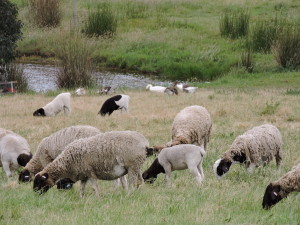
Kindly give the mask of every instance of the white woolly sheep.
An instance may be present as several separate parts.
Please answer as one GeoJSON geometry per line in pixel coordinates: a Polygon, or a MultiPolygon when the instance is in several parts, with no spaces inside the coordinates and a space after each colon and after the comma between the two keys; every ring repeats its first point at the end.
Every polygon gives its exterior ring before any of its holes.
{"type": "Polygon", "coordinates": [[[268,163],[275,157],[278,169],[280,168],[280,164],[282,159],[282,138],[279,130],[275,126],[268,124],[263,124],[265,125],[258,126],[251,129],[236,138],[230,147],[228,151],[225,152],[221,158],[216,161],[213,167],[215,173],[218,178],[224,175],[228,172],[230,167],[233,163],[237,163],[244,164],[250,173],[254,170],[254,168],[264,164],[264,165],[268,163]]]}
{"type": "Polygon", "coordinates": [[[80,196],[83,196],[86,183],[88,180],[91,182],[96,195],[98,195],[98,189],[96,179],[107,180],[113,180],[123,176],[128,173],[130,189],[137,188],[143,181],[140,169],[141,169],[146,157],[146,151],[149,144],[145,137],[140,133],[133,131],[113,131],[86,138],[75,141],[68,145],[65,149],[53,162],[49,164],[40,172],[35,176],[33,189],[36,191],[45,192],[54,185],[55,182],[60,178],[67,177],[75,182],[79,180],[81,181],[80,188],[80,196]]]}
{"type": "Polygon", "coordinates": [[[167,87],[159,86],[153,86],[150,84],[149,83],[146,87],[146,89],[152,92],[163,93],[165,92],[166,88],[167,87]]]}
{"type": "Polygon", "coordinates": [[[170,176],[171,178],[171,172],[177,170],[182,170],[189,169],[191,173],[195,176],[198,183],[201,184],[204,178],[204,175],[202,165],[203,158],[206,153],[203,148],[195,145],[187,144],[182,144],[162,149],[157,158],[149,168],[142,175],[144,180],[152,182],[156,179],[159,173],[165,173],[166,182],[167,186],[171,186],[170,176]]]}
{"type": "Polygon", "coordinates": [[[83,88],[78,88],[75,92],[76,95],[78,96],[82,96],[86,95],[86,90],[83,88]]]}
{"type": "Polygon", "coordinates": [[[185,88],[191,87],[189,85],[181,83],[182,82],[175,81],[173,85],[173,87],[177,87],[180,91],[183,91],[184,87],[185,88]]]}
{"type": "Polygon", "coordinates": [[[185,87],[184,89],[183,87],[183,92],[188,93],[195,93],[198,88],[199,87],[185,87]]]}
{"type": "MultiPolygon", "coordinates": [[[[72,126],[62,129],[43,139],[38,146],[37,150],[32,159],[27,164],[24,168],[19,175],[19,182],[29,182],[35,174],[39,172],[61,154],[65,147],[72,142],[79,139],[93,136],[101,133],[98,128],[86,125],[79,125],[75,126],[72,126]]],[[[58,188],[62,188],[71,182],[65,181],[65,185],[63,182],[58,183],[58,188]]]]}
{"type": "Polygon", "coordinates": [[[266,189],[265,192],[262,205],[264,209],[269,209],[274,205],[284,198],[286,198],[290,193],[295,191],[300,192],[300,162],[299,164],[293,167],[292,170],[287,173],[278,180],[269,184],[266,189]]]}
{"type": "Polygon", "coordinates": [[[26,139],[19,135],[11,131],[0,128],[0,160],[1,158],[0,166],[2,166],[5,172],[7,177],[11,177],[13,171],[17,170],[20,166],[24,167],[30,160],[32,157],[32,155],[30,151],[30,147],[26,139]]]}
{"type": "Polygon", "coordinates": [[[67,116],[71,111],[70,103],[71,95],[70,93],[62,93],[58,95],[52,100],[52,101],[45,106],[37,110],[33,113],[33,116],[56,116],[60,111],[61,113],[62,109],[67,116]]]}
{"type": "Polygon", "coordinates": [[[123,95],[117,95],[110,98],[105,101],[102,106],[99,112],[97,113],[104,117],[106,114],[111,115],[112,112],[116,110],[123,110],[126,112],[128,112],[129,108],[129,103],[130,97],[127,95],[123,95]]]}

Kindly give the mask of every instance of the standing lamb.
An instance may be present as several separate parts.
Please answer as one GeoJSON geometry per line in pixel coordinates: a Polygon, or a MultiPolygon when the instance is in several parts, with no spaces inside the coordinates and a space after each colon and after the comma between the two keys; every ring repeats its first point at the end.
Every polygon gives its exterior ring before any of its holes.
{"type": "Polygon", "coordinates": [[[0,166],[2,166],[5,172],[7,177],[11,177],[12,173],[12,171],[16,170],[21,166],[25,167],[32,157],[32,155],[30,151],[30,147],[26,139],[19,135],[11,131],[0,128],[0,160],[1,158],[0,166]]]}
{"type": "Polygon", "coordinates": [[[207,144],[209,141],[210,134],[212,125],[212,121],[209,113],[206,108],[201,106],[195,105],[194,106],[190,106],[183,109],[177,114],[173,122],[172,129],[172,140],[165,145],[155,146],[155,151],[159,151],[164,148],[180,144],[192,144],[203,147],[207,151],[207,144]]]}
{"type": "Polygon", "coordinates": [[[52,101],[45,106],[37,110],[33,113],[33,116],[56,116],[60,111],[61,113],[62,109],[67,116],[71,111],[70,103],[71,95],[70,93],[62,93],[58,95],[52,100],[52,101]]]}
{"type": "Polygon", "coordinates": [[[129,104],[130,97],[127,95],[116,95],[106,100],[103,104],[99,112],[97,113],[104,117],[106,114],[111,115],[112,112],[120,109],[121,111],[123,110],[127,112],[128,112],[129,104]]]}
{"type": "MultiPolygon", "coordinates": [[[[94,136],[101,133],[97,128],[91,126],[85,125],[76,125],[78,126],[73,126],[62,129],[43,139],[38,146],[37,150],[35,154],[19,175],[19,182],[29,182],[35,174],[43,170],[44,166],[45,167],[60,155],[61,153],[68,144],[76,140],[83,138],[94,136]]],[[[58,188],[63,188],[70,183],[68,180],[63,180],[58,183],[58,188]]]]}
{"type": "Polygon", "coordinates": [[[216,161],[213,167],[215,173],[217,177],[221,177],[228,172],[230,167],[233,163],[237,163],[244,164],[250,173],[254,170],[254,168],[259,166],[262,164],[267,164],[275,157],[278,169],[280,168],[280,164],[282,159],[282,137],[279,130],[275,126],[268,124],[263,124],[265,125],[258,126],[251,129],[236,138],[230,147],[228,151],[225,152],[221,158],[216,161]]]}
{"type": "Polygon", "coordinates": [[[55,182],[60,178],[67,177],[75,182],[79,180],[81,181],[80,190],[80,197],[84,195],[85,186],[87,181],[91,181],[93,187],[95,191],[96,195],[98,195],[98,189],[96,179],[107,180],[113,180],[123,176],[128,173],[130,189],[137,188],[143,181],[142,176],[140,171],[146,157],[146,151],[149,144],[145,137],[140,133],[133,131],[113,131],[86,138],[75,141],[68,145],[65,149],[53,162],[49,164],[40,172],[35,176],[33,189],[37,191],[45,192],[54,185],[55,182]]]}
{"type": "Polygon", "coordinates": [[[166,182],[167,186],[171,186],[170,176],[171,178],[171,172],[177,170],[182,170],[189,169],[191,173],[193,173],[200,185],[204,178],[204,175],[202,165],[203,158],[206,153],[204,149],[201,147],[189,144],[182,144],[171,147],[165,148],[160,152],[158,156],[153,163],[142,175],[144,180],[152,182],[156,179],[159,173],[166,173],[166,182]]]}
{"type": "Polygon", "coordinates": [[[281,200],[289,195],[289,193],[296,191],[300,192],[300,162],[299,164],[293,167],[292,170],[287,173],[278,180],[269,184],[266,189],[263,199],[263,201],[262,205],[264,209],[270,209],[272,206],[276,204],[281,200]]]}

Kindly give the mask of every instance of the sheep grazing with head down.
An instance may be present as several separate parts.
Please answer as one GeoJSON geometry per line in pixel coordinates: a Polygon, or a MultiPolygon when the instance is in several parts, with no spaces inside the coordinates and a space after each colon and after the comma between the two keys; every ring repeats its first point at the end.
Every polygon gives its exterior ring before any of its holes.
{"type": "Polygon", "coordinates": [[[111,115],[113,111],[118,110],[123,110],[126,112],[128,112],[129,107],[129,103],[130,97],[127,95],[116,95],[106,100],[103,104],[99,112],[97,113],[104,117],[106,114],[111,115]]]}
{"type": "Polygon", "coordinates": [[[167,87],[159,86],[154,86],[150,84],[149,83],[146,87],[146,89],[150,91],[150,92],[163,93],[165,92],[166,88],[167,87]]]}
{"type": "Polygon", "coordinates": [[[265,125],[258,126],[251,129],[236,138],[230,147],[228,151],[225,152],[221,158],[216,161],[213,167],[215,173],[217,177],[222,177],[228,172],[230,167],[234,163],[244,164],[250,173],[257,167],[263,164],[264,165],[268,163],[275,157],[278,169],[280,168],[280,164],[282,159],[282,137],[279,130],[275,126],[268,124],[263,124],[265,125]]]}
{"type": "Polygon", "coordinates": [[[170,176],[171,178],[171,172],[176,170],[180,170],[189,169],[191,173],[195,176],[198,183],[201,184],[204,178],[204,175],[202,165],[203,158],[206,153],[204,149],[201,147],[189,144],[182,144],[162,149],[158,156],[153,163],[142,175],[145,181],[154,182],[154,181],[159,173],[165,173],[167,186],[171,186],[170,176]]]}
{"type": "Polygon", "coordinates": [[[62,93],[58,95],[57,95],[52,101],[45,106],[37,110],[33,113],[33,116],[56,116],[59,112],[64,111],[64,112],[67,116],[71,111],[70,103],[71,95],[70,93],[62,93]]]}
{"type": "Polygon", "coordinates": [[[194,106],[190,106],[183,109],[178,113],[174,119],[172,126],[172,140],[166,144],[158,146],[154,146],[155,151],[159,151],[163,148],[181,144],[192,144],[203,147],[207,151],[207,144],[209,141],[210,134],[212,125],[212,121],[209,113],[206,108],[201,106],[195,105],[194,106]]]}
{"type": "MultiPolygon", "coordinates": [[[[76,126],[72,126],[62,129],[43,139],[38,146],[37,150],[35,154],[19,175],[19,182],[30,182],[34,175],[43,170],[44,166],[45,167],[60,155],[61,153],[67,145],[76,140],[83,138],[94,136],[100,133],[99,129],[91,126],[85,125],[78,125],[76,126]]],[[[70,180],[64,179],[57,184],[58,188],[70,187],[70,180]]]]}
{"type": "Polygon", "coordinates": [[[287,173],[278,180],[269,184],[266,189],[265,192],[262,205],[264,209],[269,209],[274,205],[284,198],[285,198],[292,192],[296,191],[300,192],[300,162],[299,164],[293,167],[292,170],[287,173]]]}
{"type": "Polygon", "coordinates": [[[31,154],[29,145],[25,138],[11,131],[4,129],[0,128],[0,157],[1,161],[0,166],[2,166],[5,172],[7,177],[11,177],[12,175],[12,171],[17,170],[20,166],[24,167],[29,162],[32,157],[32,154],[31,154]]]}
{"type": "Polygon", "coordinates": [[[68,177],[75,182],[80,180],[80,197],[84,195],[85,186],[87,181],[91,182],[97,196],[98,194],[97,179],[106,180],[114,180],[128,174],[130,190],[137,188],[143,181],[141,173],[141,169],[146,157],[146,153],[149,143],[143,135],[134,131],[113,131],[86,138],[75,141],[68,145],[65,149],[53,162],[49,164],[40,172],[35,176],[33,189],[36,191],[45,192],[54,185],[56,181],[60,178],[68,177]]]}

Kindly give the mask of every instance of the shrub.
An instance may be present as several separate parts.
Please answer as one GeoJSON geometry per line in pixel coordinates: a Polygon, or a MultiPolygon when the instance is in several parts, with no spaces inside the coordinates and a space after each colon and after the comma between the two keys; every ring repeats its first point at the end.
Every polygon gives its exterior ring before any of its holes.
{"type": "Polygon", "coordinates": [[[60,23],[61,19],[60,2],[59,0],[29,0],[29,14],[31,18],[33,23],[39,27],[57,27],[60,23]]]}
{"type": "Polygon", "coordinates": [[[59,69],[56,78],[57,78],[56,83],[59,88],[70,88],[85,87],[89,87],[93,86],[94,82],[92,75],[93,65],[91,60],[92,46],[87,41],[83,39],[77,34],[72,33],[69,35],[63,36],[61,41],[58,44],[56,51],[56,55],[60,60],[59,65],[59,69]]]}
{"type": "Polygon", "coordinates": [[[95,37],[102,36],[106,36],[111,37],[115,34],[117,26],[117,20],[113,14],[110,6],[107,2],[106,4],[102,4],[101,7],[99,6],[94,10],[90,11],[87,19],[84,25],[83,31],[88,37],[97,36],[95,37]]]}
{"type": "Polygon", "coordinates": [[[249,28],[249,24],[250,16],[248,11],[246,10],[241,10],[240,12],[232,11],[225,11],[221,17],[219,25],[221,34],[221,36],[230,37],[228,38],[234,39],[242,37],[247,35],[249,28]]]}
{"type": "Polygon", "coordinates": [[[289,26],[283,30],[279,36],[277,41],[275,43],[272,48],[274,56],[277,62],[281,67],[286,68],[290,68],[294,69],[299,68],[300,64],[300,31],[299,27],[291,26],[289,26]]]}
{"type": "Polygon", "coordinates": [[[14,86],[18,92],[24,92],[28,91],[28,82],[23,72],[24,70],[22,65],[10,63],[11,64],[6,64],[6,66],[4,67],[2,67],[3,72],[4,72],[0,80],[5,81],[17,81],[17,85],[16,83],[14,86]]]}

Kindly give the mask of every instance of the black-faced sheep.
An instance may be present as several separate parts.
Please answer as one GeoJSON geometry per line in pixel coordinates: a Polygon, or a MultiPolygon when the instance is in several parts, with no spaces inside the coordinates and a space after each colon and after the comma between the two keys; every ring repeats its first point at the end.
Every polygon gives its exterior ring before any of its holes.
{"type": "Polygon", "coordinates": [[[11,131],[0,128],[0,154],[1,164],[0,166],[2,166],[5,172],[7,177],[9,177],[12,175],[12,171],[17,170],[20,166],[24,167],[29,162],[32,157],[32,155],[30,151],[30,147],[26,139],[19,135],[11,131]]]}
{"type": "MultiPolygon", "coordinates": [[[[45,167],[60,155],[66,146],[72,142],[79,139],[93,136],[98,134],[101,132],[96,128],[91,126],[85,125],[79,125],[77,126],[73,126],[62,129],[43,139],[38,146],[37,150],[33,157],[21,172],[19,175],[19,182],[29,182],[35,174],[43,170],[44,166],[45,167]]],[[[62,179],[64,180],[59,181],[57,185],[58,188],[62,188],[70,184],[70,180],[66,179],[62,179]]]]}
{"type": "Polygon", "coordinates": [[[45,106],[37,110],[33,113],[33,116],[56,116],[59,112],[64,111],[64,112],[67,116],[71,111],[70,103],[71,95],[70,93],[62,93],[58,95],[57,95],[52,101],[45,106]]]}
{"type": "Polygon", "coordinates": [[[215,173],[218,178],[226,174],[233,163],[244,164],[250,173],[254,170],[254,168],[264,164],[264,165],[268,163],[275,157],[277,166],[279,169],[282,158],[282,138],[279,130],[275,126],[267,124],[255,127],[241,135],[236,138],[230,147],[228,151],[225,152],[221,158],[216,161],[213,167],[215,173]]]}
{"type": "Polygon", "coordinates": [[[146,157],[146,150],[149,144],[145,137],[140,133],[133,131],[113,131],[86,138],[75,141],[68,145],[65,149],[53,162],[49,164],[40,172],[35,176],[33,189],[37,191],[45,192],[54,185],[59,178],[67,177],[75,182],[79,180],[81,181],[80,188],[80,196],[83,196],[86,183],[89,179],[91,182],[97,196],[98,193],[96,179],[107,180],[114,180],[128,174],[130,189],[131,190],[138,187],[143,181],[141,173],[141,169],[146,157]]]}
{"type": "Polygon", "coordinates": [[[128,112],[129,107],[129,103],[130,97],[127,95],[116,95],[106,100],[103,104],[99,112],[97,113],[104,117],[106,114],[111,115],[112,112],[116,110],[123,110],[127,112],[128,112]]]}
{"type": "Polygon", "coordinates": [[[292,170],[287,173],[278,180],[269,184],[266,189],[265,192],[263,199],[262,205],[264,209],[269,209],[274,205],[284,198],[285,198],[292,192],[296,191],[300,192],[300,162],[299,164],[293,167],[292,170]]]}
{"type": "Polygon", "coordinates": [[[177,170],[182,170],[189,169],[191,173],[195,176],[198,183],[200,184],[204,178],[204,175],[202,165],[203,157],[206,153],[204,149],[201,147],[189,144],[182,144],[162,149],[158,156],[153,163],[142,175],[144,180],[152,182],[156,179],[159,173],[165,173],[167,187],[171,185],[170,176],[171,178],[171,172],[177,170]]]}

